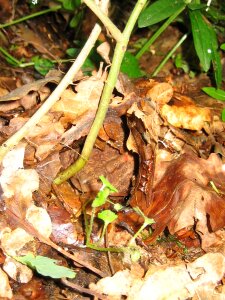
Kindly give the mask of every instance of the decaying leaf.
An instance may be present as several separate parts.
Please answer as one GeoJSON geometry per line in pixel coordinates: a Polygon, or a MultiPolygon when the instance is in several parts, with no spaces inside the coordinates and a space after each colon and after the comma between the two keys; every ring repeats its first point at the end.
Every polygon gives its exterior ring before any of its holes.
{"type": "Polygon", "coordinates": [[[38,207],[34,205],[32,205],[27,209],[26,214],[26,218],[29,223],[31,223],[34,228],[43,236],[47,238],[51,235],[52,231],[52,225],[51,220],[47,212],[44,208],[38,207]]]}
{"type": "Polygon", "coordinates": [[[0,297],[5,298],[9,298],[10,300],[13,296],[12,290],[10,286],[8,277],[5,272],[1,269],[0,270],[0,297]]]}
{"type": "MultiPolygon", "coordinates": [[[[118,297],[114,299],[122,299],[119,297],[126,296],[130,300],[144,300],[149,297],[154,300],[160,300],[164,299],[171,300],[177,299],[184,300],[194,296],[198,293],[200,288],[204,287],[208,288],[211,292],[215,292],[216,287],[223,276],[225,271],[225,257],[219,253],[209,253],[197,259],[192,263],[184,264],[186,263],[181,263],[175,266],[151,266],[145,276],[141,279],[137,275],[135,278],[131,271],[126,270],[118,272],[111,277],[107,277],[102,279],[95,284],[91,284],[90,288],[100,293],[103,293],[112,297],[118,297]]],[[[224,297],[224,294],[215,293],[224,297]]]]}
{"type": "Polygon", "coordinates": [[[1,247],[6,254],[13,257],[19,255],[20,252],[26,244],[32,241],[33,241],[33,237],[24,230],[21,228],[17,228],[14,230],[13,231],[9,228],[5,228],[1,233],[1,247]]]}
{"type": "Polygon", "coordinates": [[[33,273],[31,269],[15,260],[15,259],[8,257],[7,257],[4,263],[3,268],[3,269],[11,278],[20,283],[26,283],[30,281],[32,279],[33,273]]]}

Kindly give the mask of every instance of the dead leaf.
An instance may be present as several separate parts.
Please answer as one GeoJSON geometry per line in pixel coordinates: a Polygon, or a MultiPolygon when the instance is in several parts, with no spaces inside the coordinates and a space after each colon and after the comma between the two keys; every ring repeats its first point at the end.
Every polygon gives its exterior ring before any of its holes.
{"type": "Polygon", "coordinates": [[[38,91],[45,85],[50,82],[59,83],[59,82],[61,79],[61,77],[57,76],[53,76],[55,77],[47,77],[43,79],[38,80],[34,82],[26,84],[16,89],[4,96],[0,97],[0,101],[9,101],[18,100],[27,95],[28,95],[29,92],[34,91],[38,91]]]}
{"type": "Polygon", "coordinates": [[[150,294],[151,300],[164,300],[162,299],[172,300],[176,299],[185,300],[193,296],[198,293],[200,288],[204,287],[208,287],[210,291],[215,293],[215,288],[220,280],[221,280],[225,271],[225,259],[223,255],[219,253],[209,253],[197,259],[192,263],[184,264],[186,263],[181,263],[175,266],[151,266],[143,279],[128,270],[120,271],[116,273],[111,277],[107,277],[100,280],[95,285],[94,283],[90,284],[90,288],[100,293],[103,293],[110,296],[110,299],[122,299],[119,297],[126,296],[130,300],[146,300],[150,294]]]}
{"type": "Polygon", "coordinates": [[[38,207],[34,205],[32,205],[27,209],[26,214],[26,219],[40,234],[46,238],[49,238],[52,232],[52,225],[50,217],[47,212],[44,208],[38,207]]]}
{"type": "Polygon", "coordinates": [[[30,281],[32,279],[33,273],[31,269],[25,265],[19,262],[12,258],[8,257],[7,257],[4,263],[3,268],[3,269],[11,278],[19,283],[26,283],[30,281]]]}
{"type": "Polygon", "coordinates": [[[0,268],[0,297],[10,299],[14,296],[13,295],[12,290],[10,286],[8,277],[4,271],[0,268]]]}
{"type": "MultiPolygon", "coordinates": [[[[33,241],[33,237],[24,230],[21,228],[17,228],[13,231],[9,228],[5,228],[5,229],[1,231],[1,238],[0,236],[1,244],[1,248],[3,249],[4,253],[12,257],[21,255],[21,252],[24,246],[28,243],[32,241],[33,241]]],[[[30,252],[27,248],[26,253],[30,252]]]]}

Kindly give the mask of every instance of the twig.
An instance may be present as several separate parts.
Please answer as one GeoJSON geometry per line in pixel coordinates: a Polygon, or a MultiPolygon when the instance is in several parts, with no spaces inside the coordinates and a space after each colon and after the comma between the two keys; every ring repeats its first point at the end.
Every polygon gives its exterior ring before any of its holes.
{"type": "Polygon", "coordinates": [[[6,141],[3,144],[0,148],[0,162],[1,162],[6,153],[21,141],[28,133],[40,120],[50,109],[53,105],[59,98],[63,92],[72,81],[75,75],[79,70],[82,66],[85,60],[89,54],[95,43],[101,31],[100,25],[96,24],[93,29],[89,37],[82,50],[69,70],[56,88],[53,92],[34,115],[28,120],[26,124],[22,127],[13,135],[6,141]]]}
{"type": "Polygon", "coordinates": [[[39,241],[48,245],[65,256],[66,257],[72,260],[77,265],[80,267],[84,267],[90,270],[101,277],[106,277],[107,275],[102,271],[96,268],[86,261],[83,260],[68,252],[61,247],[60,247],[53,242],[48,238],[47,238],[42,235],[27,221],[22,219],[12,211],[10,209],[6,209],[6,215],[7,215],[12,219],[19,224],[19,226],[25,230],[27,232],[38,239],[39,241]]]}
{"type": "Polygon", "coordinates": [[[79,293],[91,295],[98,298],[98,299],[105,300],[110,300],[109,297],[106,296],[98,293],[89,289],[85,288],[82,287],[76,284],[69,281],[65,278],[62,278],[61,281],[63,284],[79,292],[79,293]]]}
{"type": "Polygon", "coordinates": [[[158,73],[170,58],[175,52],[180,45],[184,42],[188,35],[187,33],[182,36],[182,37],[176,44],[167,54],[157,67],[154,71],[153,70],[152,77],[158,76],[157,75],[158,73]]]}
{"type": "Polygon", "coordinates": [[[23,17],[12,21],[4,24],[0,24],[0,29],[3,28],[5,28],[27,20],[33,18],[47,13],[56,11],[60,9],[61,7],[61,5],[56,5],[58,6],[54,6],[51,8],[34,13],[23,17]]]}
{"type": "Polygon", "coordinates": [[[123,37],[121,32],[108,17],[100,8],[99,10],[99,6],[95,4],[93,0],[83,0],[83,1],[95,14],[101,21],[106,28],[111,34],[113,38],[117,41],[123,40],[122,39],[123,37]]]}
{"type": "Polygon", "coordinates": [[[100,102],[96,115],[96,116],[89,133],[84,144],[84,146],[80,156],[77,161],[64,171],[60,173],[54,181],[55,184],[60,184],[68,179],[84,167],[88,160],[90,156],[100,129],[104,121],[108,108],[110,101],[111,96],[116,83],[122,61],[129,41],[130,36],[139,15],[147,0],[138,0],[123,32],[123,37],[121,41],[117,42],[115,49],[111,68],[103,90],[102,96],[100,102]]]}

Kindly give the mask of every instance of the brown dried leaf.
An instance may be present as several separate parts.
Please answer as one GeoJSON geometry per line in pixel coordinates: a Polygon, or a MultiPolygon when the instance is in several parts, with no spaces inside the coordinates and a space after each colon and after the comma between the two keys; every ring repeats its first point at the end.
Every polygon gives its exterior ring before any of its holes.
{"type": "MultiPolygon", "coordinates": [[[[222,182],[225,178],[221,160],[213,155],[207,160],[201,159],[189,154],[185,154],[173,161],[167,169],[162,178],[154,188],[152,200],[149,207],[146,211],[147,215],[156,221],[155,231],[148,241],[153,240],[168,226],[172,234],[185,227],[193,226],[197,221],[197,226],[196,230],[204,228],[204,231],[201,236],[203,244],[207,242],[207,233],[216,231],[225,226],[225,201],[223,196],[217,194],[210,185],[210,181],[212,181],[220,179],[220,186],[218,182],[218,189],[223,189],[222,182]]],[[[211,243],[214,241],[211,238],[211,243]]]]}
{"type": "Polygon", "coordinates": [[[38,80],[34,82],[23,85],[23,86],[16,89],[4,96],[0,97],[0,101],[9,101],[18,100],[27,95],[29,92],[34,91],[38,91],[45,85],[50,82],[59,83],[59,82],[61,79],[61,77],[57,76],[53,76],[55,77],[47,77],[43,79],[38,80]]]}
{"type": "Polygon", "coordinates": [[[106,177],[118,190],[120,195],[125,195],[129,192],[130,181],[133,173],[134,163],[133,157],[127,152],[121,154],[115,149],[107,145],[106,144],[104,151],[98,149],[94,149],[88,162],[84,168],[80,171],[78,175],[73,176],[71,179],[72,182],[76,188],[84,193],[97,192],[101,188],[101,184],[99,181],[99,176],[102,175],[106,177]]]}
{"type": "Polygon", "coordinates": [[[8,277],[4,271],[0,268],[0,297],[10,299],[14,296],[13,295],[12,290],[10,286],[8,277]]]}

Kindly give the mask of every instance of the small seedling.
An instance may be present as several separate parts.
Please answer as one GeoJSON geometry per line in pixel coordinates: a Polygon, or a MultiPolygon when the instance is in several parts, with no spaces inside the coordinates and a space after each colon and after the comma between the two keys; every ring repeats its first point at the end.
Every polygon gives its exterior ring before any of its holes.
{"type": "Polygon", "coordinates": [[[94,219],[96,211],[96,208],[101,206],[105,204],[108,199],[108,197],[111,193],[118,192],[118,191],[104,176],[100,176],[99,178],[102,182],[102,186],[96,197],[93,201],[91,207],[92,205],[92,209],[90,223],[88,226],[87,221],[88,220],[85,220],[86,238],[86,245],[89,245],[90,243],[90,236],[92,231],[94,219]]]}
{"type": "Polygon", "coordinates": [[[100,243],[101,243],[104,236],[106,232],[106,230],[109,224],[115,221],[118,217],[113,211],[109,210],[104,210],[99,213],[98,214],[98,218],[102,220],[104,223],[104,224],[101,236],[99,242],[100,243]]]}
{"type": "Polygon", "coordinates": [[[143,225],[140,228],[134,235],[131,240],[130,239],[129,245],[133,245],[135,242],[135,240],[142,231],[148,226],[154,223],[155,223],[154,219],[151,219],[145,216],[143,212],[141,211],[139,207],[134,207],[134,211],[140,215],[142,218],[143,216],[144,221],[143,225]]]}

